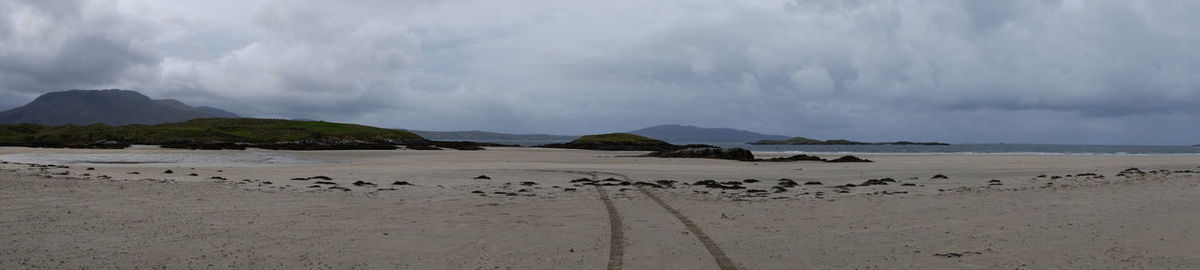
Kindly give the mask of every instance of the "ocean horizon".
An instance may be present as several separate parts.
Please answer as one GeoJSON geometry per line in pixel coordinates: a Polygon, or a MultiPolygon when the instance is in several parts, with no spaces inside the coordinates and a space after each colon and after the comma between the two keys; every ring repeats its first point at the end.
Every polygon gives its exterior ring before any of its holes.
{"type": "MultiPolygon", "coordinates": [[[[1176,145],[1091,145],[1053,144],[977,143],[942,145],[757,145],[730,143],[698,142],[672,142],[676,144],[706,144],[725,148],[740,147],[756,152],[801,153],[867,153],[884,154],[888,153],[907,154],[1048,154],[1111,155],[1200,155],[1200,147],[1176,145]]],[[[481,142],[507,144],[525,146],[533,146],[552,143],[561,143],[566,141],[548,140],[478,140],[481,142]]]]}
{"type": "Polygon", "coordinates": [[[1064,154],[1071,155],[1200,155],[1200,147],[1188,146],[1136,145],[1079,145],[1057,144],[954,144],[950,145],[742,145],[738,146],[757,152],[773,152],[796,153],[821,152],[830,153],[881,153],[920,154],[1005,154],[1060,155],[1064,154]]]}

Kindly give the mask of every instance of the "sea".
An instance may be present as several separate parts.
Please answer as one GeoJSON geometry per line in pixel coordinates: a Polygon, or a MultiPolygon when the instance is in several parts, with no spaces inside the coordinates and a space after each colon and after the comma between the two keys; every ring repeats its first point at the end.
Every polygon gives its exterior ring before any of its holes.
{"type": "MultiPolygon", "coordinates": [[[[921,154],[1027,154],[1050,155],[1200,155],[1200,147],[1192,146],[1134,145],[1077,145],[1055,144],[963,144],[941,145],[756,145],[729,143],[691,142],[672,142],[676,144],[705,144],[728,148],[737,147],[743,148],[756,152],[800,153],[898,153],[921,154]]],[[[530,140],[499,140],[497,141],[481,141],[486,142],[526,146],[566,142],[564,141],[530,140]]]]}
{"type": "Polygon", "coordinates": [[[773,152],[796,153],[816,152],[827,153],[910,153],[919,154],[923,153],[934,154],[1027,154],[1050,155],[1200,155],[1200,147],[1188,146],[1155,146],[1133,145],[1069,145],[1047,144],[964,144],[942,145],[750,145],[742,144],[740,145],[717,145],[724,147],[742,147],[755,152],[773,152]]]}

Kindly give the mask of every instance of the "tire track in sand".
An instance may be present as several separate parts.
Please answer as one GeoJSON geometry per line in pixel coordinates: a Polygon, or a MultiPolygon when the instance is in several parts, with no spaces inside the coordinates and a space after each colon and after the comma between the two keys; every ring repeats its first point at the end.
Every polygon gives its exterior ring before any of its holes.
{"type": "MultiPolygon", "coordinates": [[[[593,186],[599,195],[608,213],[610,224],[610,256],[607,269],[612,270],[620,270],[623,266],[625,244],[624,239],[623,222],[612,200],[601,186],[593,186]]],[[[552,170],[551,170],[527,170],[530,171],[568,173],[588,175],[594,180],[598,177],[599,172],[591,171],[552,170]]]]}
{"type": "MultiPolygon", "coordinates": [[[[716,261],[721,270],[734,270],[739,269],[736,265],[702,229],[687,217],[664,201],[651,191],[641,186],[636,186],[638,190],[671,214],[685,226],[688,231],[694,234],[716,261]]],[[[601,186],[594,186],[601,197],[609,214],[611,231],[610,238],[610,258],[608,270],[621,269],[623,262],[624,244],[623,223],[611,199],[601,186]]],[[[600,173],[619,177],[629,182],[636,182],[631,178],[621,173],[593,171],[552,170],[528,170],[532,171],[571,173],[589,175],[594,181],[600,173]]]]}
{"type": "Polygon", "coordinates": [[[609,215],[611,233],[610,234],[610,258],[607,270],[617,270],[622,269],[624,248],[624,238],[622,221],[612,201],[605,190],[599,186],[594,186],[604,203],[609,215]]]}
{"type": "MultiPolygon", "coordinates": [[[[676,209],[672,207],[656,195],[651,191],[642,186],[635,187],[642,193],[658,204],[674,216],[694,235],[695,235],[717,262],[719,268],[723,270],[734,270],[738,269],[736,265],[732,261],[709,236],[702,231],[696,224],[676,209]]],[[[636,182],[631,178],[622,174],[606,172],[600,172],[598,173],[608,174],[620,177],[629,182],[636,182]]]]}

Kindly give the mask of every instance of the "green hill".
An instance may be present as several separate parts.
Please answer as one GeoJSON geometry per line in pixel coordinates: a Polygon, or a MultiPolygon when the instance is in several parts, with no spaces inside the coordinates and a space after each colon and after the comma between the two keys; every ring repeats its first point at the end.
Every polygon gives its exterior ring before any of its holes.
{"type": "Polygon", "coordinates": [[[568,143],[561,143],[541,145],[540,147],[551,148],[558,148],[581,149],[611,151],[670,151],[688,148],[713,147],[708,145],[687,145],[683,146],[671,144],[663,141],[629,133],[607,133],[609,134],[586,135],[568,143]]]}
{"type": "Polygon", "coordinates": [[[425,139],[411,132],[358,125],[315,121],[304,121],[240,118],[236,119],[220,118],[204,118],[182,122],[153,125],[130,125],[113,127],[101,124],[82,126],[69,125],[57,126],[45,126],[30,124],[0,125],[0,145],[13,146],[87,148],[122,148],[132,144],[162,145],[166,147],[216,149],[255,147],[274,149],[316,150],[331,149],[394,149],[396,145],[429,143],[425,139]]]}
{"type": "Polygon", "coordinates": [[[588,135],[582,136],[572,142],[574,143],[665,143],[663,141],[628,133],[607,133],[609,134],[588,135]]]}
{"type": "Polygon", "coordinates": [[[478,131],[434,131],[412,130],[406,130],[417,134],[427,139],[436,140],[449,140],[486,141],[521,141],[525,140],[530,141],[556,141],[567,142],[578,138],[578,136],[569,136],[542,134],[511,134],[494,132],[478,131]]]}

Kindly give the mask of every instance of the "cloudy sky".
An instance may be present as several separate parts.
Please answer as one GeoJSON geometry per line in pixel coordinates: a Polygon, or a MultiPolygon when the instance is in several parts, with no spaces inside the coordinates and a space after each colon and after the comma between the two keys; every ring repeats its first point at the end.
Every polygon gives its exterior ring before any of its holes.
{"type": "Polygon", "coordinates": [[[507,0],[337,1],[274,0],[142,1],[0,0],[0,110],[18,106],[43,93],[72,89],[133,89],[155,98],[176,98],[192,105],[210,105],[253,117],[306,118],[425,130],[483,130],[523,133],[580,134],[630,130],[667,123],[736,128],[776,134],[863,140],[932,140],[958,142],[1143,144],[1200,144],[1200,15],[1200,0],[807,0],[775,1],[685,0],[635,1],[507,0]]]}

